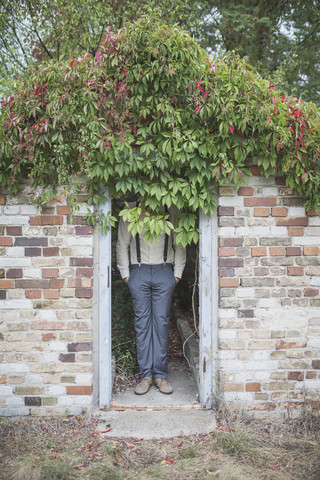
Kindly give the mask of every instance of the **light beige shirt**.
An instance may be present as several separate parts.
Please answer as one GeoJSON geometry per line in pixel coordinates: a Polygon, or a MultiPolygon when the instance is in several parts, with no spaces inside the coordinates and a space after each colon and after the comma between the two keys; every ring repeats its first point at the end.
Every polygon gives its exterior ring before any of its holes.
{"type": "MultiPolygon", "coordinates": [[[[120,272],[122,278],[129,277],[129,249],[130,251],[130,260],[131,264],[137,264],[136,238],[132,236],[128,229],[128,222],[124,222],[122,217],[119,222],[117,244],[116,248],[117,260],[117,266],[120,272]]],[[[164,261],[164,253],[165,233],[161,234],[158,241],[154,241],[150,244],[143,239],[143,231],[140,237],[141,264],[162,264],[164,261]]],[[[181,278],[186,262],[186,249],[180,244],[176,244],[176,236],[173,232],[169,238],[168,244],[167,263],[172,263],[174,266],[174,274],[176,278],[181,278]]],[[[175,207],[169,208],[169,221],[176,227],[176,219],[177,211],[175,207]]],[[[142,207],[141,217],[145,214],[142,207]]],[[[136,204],[131,204],[131,208],[136,204]]]]}

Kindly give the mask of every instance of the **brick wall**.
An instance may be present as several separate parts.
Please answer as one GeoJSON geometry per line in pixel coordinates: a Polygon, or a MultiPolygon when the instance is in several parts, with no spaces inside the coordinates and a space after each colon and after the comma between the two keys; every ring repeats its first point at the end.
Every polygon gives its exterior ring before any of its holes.
{"type": "Polygon", "coordinates": [[[265,410],[299,409],[306,400],[315,408],[320,408],[320,218],[313,212],[305,212],[301,200],[278,178],[265,178],[257,175],[250,178],[247,186],[241,188],[236,192],[232,186],[220,187],[218,216],[219,254],[219,287],[220,298],[219,321],[220,388],[225,400],[246,402],[248,409],[265,410]]]}
{"type": "Polygon", "coordinates": [[[93,285],[93,230],[83,219],[88,207],[80,209],[73,223],[70,222],[69,211],[62,198],[56,197],[41,215],[31,201],[35,192],[26,185],[21,194],[10,195],[0,192],[0,415],[41,415],[64,414],[67,408],[73,414],[92,404],[92,307],[93,285]]]}

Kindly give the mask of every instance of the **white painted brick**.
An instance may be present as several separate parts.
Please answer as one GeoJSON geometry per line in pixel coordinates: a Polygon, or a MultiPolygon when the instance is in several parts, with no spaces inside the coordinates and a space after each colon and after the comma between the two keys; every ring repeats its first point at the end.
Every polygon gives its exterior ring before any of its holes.
{"type": "Polygon", "coordinates": [[[77,237],[69,236],[68,239],[68,245],[71,246],[89,246],[93,244],[93,237],[91,236],[85,236],[77,237]]]}
{"type": "MultiPolygon", "coordinates": [[[[318,245],[319,242],[319,238],[317,237],[292,237],[292,242],[293,246],[314,246],[318,245]]],[[[313,228],[317,228],[319,227],[315,227],[313,228]]]]}
{"type": "Polygon", "coordinates": [[[37,318],[40,320],[54,320],[56,317],[55,312],[49,309],[47,310],[42,310],[40,309],[37,314],[37,318]]]}
{"type": "Polygon", "coordinates": [[[9,395],[13,395],[13,392],[12,387],[4,385],[0,385],[0,397],[2,396],[9,395]]]}
{"type": "Polygon", "coordinates": [[[66,342],[63,342],[53,341],[49,343],[49,350],[56,352],[61,352],[65,350],[66,350],[66,342]]]}
{"type": "Polygon", "coordinates": [[[268,308],[277,307],[279,304],[280,306],[280,298],[260,298],[258,304],[260,308],[268,308]]]}
{"type": "Polygon", "coordinates": [[[74,401],[72,397],[70,396],[61,396],[59,397],[58,398],[58,405],[60,406],[64,406],[69,407],[67,406],[73,405],[74,401]]]}
{"type": "Polygon", "coordinates": [[[240,298],[247,298],[254,297],[254,289],[252,288],[237,288],[236,292],[236,296],[240,298]]]}
{"type": "Polygon", "coordinates": [[[288,234],[288,232],[287,227],[278,226],[274,226],[270,228],[270,232],[271,236],[287,236],[288,234]]]}
{"type": "Polygon", "coordinates": [[[254,379],[258,381],[262,381],[269,380],[270,378],[270,371],[258,371],[254,372],[254,379]]]}
{"type": "Polygon", "coordinates": [[[25,267],[25,266],[29,267],[32,265],[31,258],[33,257],[26,258],[28,257],[22,258],[10,258],[4,257],[6,258],[1,258],[1,267],[25,267]]]}
{"type": "Polygon", "coordinates": [[[320,390],[320,380],[305,380],[302,382],[297,382],[296,387],[297,390],[305,390],[303,389],[310,390],[320,390]]]}
{"type": "Polygon", "coordinates": [[[309,217],[309,226],[320,226],[320,217],[309,217]]]}
{"type": "Polygon", "coordinates": [[[5,404],[10,407],[17,406],[24,406],[24,400],[22,397],[16,396],[12,396],[7,398],[5,404]]]}
{"type": "Polygon", "coordinates": [[[30,408],[28,407],[0,407],[0,416],[20,416],[29,415],[30,413],[30,408]]]}
{"type": "Polygon", "coordinates": [[[58,353],[52,352],[42,352],[39,357],[40,361],[44,363],[54,363],[58,362],[58,353]]]}
{"type": "Polygon", "coordinates": [[[235,351],[219,350],[218,355],[220,359],[231,360],[237,359],[236,358],[236,353],[235,351]]]}
{"type": "Polygon", "coordinates": [[[36,278],[40,279],[42,274],[41,270],[36,268],[25,268],[23,272],[24,279],[25,278],[36,278]]]}
{"type": "Polygon", "coordinates": [[[21,214],[26,215],[35,215],[39,214],[39,210],[37,206],[35,205],[21,205],[21,214]]]}
{"type": "Polygon", "coordinates": [[[219,200],[219,205],[222,206],[232,206],[236,207],[243,206],[244,204],[244,202],[243,197],[239,197],[236,196],[232,197],[220,197],[219,200]]]}
{"type": "Polygon", "coordinates": [[[237,310],[235,309],[229,308],[231,309],[219,309],[219,318],[232,319],[237,319],[237,310]]]}
{"type": "Polygon", "coordinates": [[[8,205],[4,206],[3,213],[6,215],[16,215],[20,213],[20,206],[6,206],[8,205]]]}
{"type": "Polygon", "coordinates": [[[25,377],[25,382],[27,385],[30,384],[39,384],[43,382],[43,378],[42,375],[29,373],[25,377]]]}
{"type": "Polygon", "coordinates": [[[19,216],[15,215],[13,216],[9,216],[1,215],[0,218],[0,224],[7,225],[27,225],[29,222],[29,217],[27,216],[19,216]]]}
{"type": "Polygon", "coordinates": [[[276,187],[263,187],[261,190],[262,196],[271,197],[277,196],[278,194],[278,188],[276,187]]]}
{"type": "Polygon", "coordinates": [[[252,381],[254,377],[253,373],[251,372],[245,371],[241,371],[243,372],[239,372],[235,373],[235,377],[234,381],[236,382],[240,382],[244,383],[250,381],[252,381]]]}
{"type": "Polygon", "coordinates": [[[3,321],[14,321],[19,319],[20,317],[19,312],[17,311],[8,310],[10,311],[3,312],[3,321]]]}
{"type": "Polygon", "coordinates": [[[32,301],[28,299],[13,299],[9,300],[2,300],[1,303],[1,308],[6,309],[12,309],[16,310],[23,309],[31,309],[32,307],[32,301]]]}
{"type": "Polygon", "coordinates": [[[78,384],[87,385],[91,385],[92,383],[92,374],[79,374],[75,376],[75,383],[78,384]]]}
{"type": "Polygon", "coordinates": [[[263,186],[267,187],[275,185],[275,181],[274,177],[271,177],[267,178],[263,176],[252,176],[248,178],[247,185],[250,186],[263,186]]]}
{"type": "Polygon", "coordinates": [[[9,248],[7,248],[6,253],[6,257],[16,257],[17,259],[24,258],[24,247],[18,246],[13,246],[9,248]]]}
{"type": "Polygon", "coordinates": [[[289,207],[287,216],[290,217],[296,217],[298,218],[305,217],[306,213],[306,212],[304,207],[289,207]]]}
{"type": "Polygon", "coordinates": [[[66,393],[66,387],[63,385],[49,385],[48,388],[48,394],[51,395],[55,396],[65,395],[66,393]]]}
{"type": "Polygon", "coordinates": [[[244,368],[244,364],[242,361],[234,360],[221,360],[220,364],[220,368],[223,370],[230,371],[238,371],[243,369],[244,368]]]}
{"type": "Polygon", "coordinates": [[[315,242],[315,245],[319,244],[320,230],[320,226],[313,226],[309,227],[306,227],[304,231],[304,234],[308,236],[316,236],[318,237],[315,242]]]}
{"type": "Polygon", "coordinates": [[[308,347],[311,348],[320,349],[320,337],[310,337],[308,343],[308,347]]]}
{"type": "Polygon", "coordinates": [[[78,396],[74,396],[74,402],[76,405],[87,406],[91,406],[92,402],[92,397],[88,395],[76,395],[78,396]]]}
{"type": "Polygon", "coordinates": [[[244,362],[244,368],[248,370],[257,371],[262,369],[267,370],[276,370],[278,366],[277,361],[251,361],[247,362],[244,362]]]}
{"type": "Polygon", "coordinates": [[[243,403],[252,401],[253,399],[254,398],[252,393],[248,392],[223,392],[223,396],[224,400],[232,402],[238,401],[243,403]]]}
{"type": "Polygon", "coordinates": [[[310,285],[313,286],[320,286],[320,277],[312,277],[310,280],[310,285]]]}
{"type": "Polygon", "coordinates": [[[73,252],[72,256],[81,257],[91,257],[93,254],[93,247],[92,247],[77,246],[73,247],[73,252]]]}
{"type": "Polygon", "coordinates": [[[218,228],[218,235],[221,237],[233,237],[235,232],[234,228],[230,227],[222,227],[218,228]]]}
{"type": "Polygon", "coordinates": [[[220,329],[219,333],[219,337],[221,340],[225,340],[236,339],[236,331],[229,329],[220,329]]]}
{"type": "Polygon", "coordinates": [[[251,229],[247,227],[238,227],[234,229],[234,233],[233,235],[241,237],[250,236],[251,232],[251,229]]]}
{"type": "Polygon", "coordinates": [[[269,352],[265,351],[253,351],[253,355],[252,356],[253,360],[260,361],[262,362],[269,359],[269,352]]]}
{"type": "Polygon", "coordinates": [[[32,227],[27,226],[29,227],[23,227],[23,232],[24,236],[31,237],[38,236],[40,233],[40,228],[35,226],[30,226],[32,227]]]}
{"type": "Polygon", "coordinates": [[[92,212],[94,207],[93,206],[85,205],[80,205],[76,212],[76,215],[83,215],[88,214],[88,209],[90,213],[91,212],[92,212]]]}

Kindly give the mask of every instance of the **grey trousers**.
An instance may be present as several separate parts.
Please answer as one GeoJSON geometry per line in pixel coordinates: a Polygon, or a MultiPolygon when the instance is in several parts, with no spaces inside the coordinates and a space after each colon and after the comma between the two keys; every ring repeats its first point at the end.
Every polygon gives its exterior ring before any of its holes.
{"type": "Polygon", "coordinates": [[[127,283],[132,297],[135,316],[135,326],[137,350],[137,355],[139,368],[140,378],[144,378],[151,375],[155,378],[166,378],[168,373],[167,356],[169,341],[169,318],[172,296],[176,282],[171,264],[148,265],[142,264],[141,266],[137,265],[132,265],[129,278],[127,283]]]}

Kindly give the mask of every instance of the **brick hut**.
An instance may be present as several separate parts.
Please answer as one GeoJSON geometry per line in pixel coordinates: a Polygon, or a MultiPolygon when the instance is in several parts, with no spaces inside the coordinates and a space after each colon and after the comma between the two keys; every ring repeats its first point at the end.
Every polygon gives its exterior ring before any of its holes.
{"type": "MultiPolygon", "coordinates": [[[[230,402],[239,401],[248,410],[261,412],[299,410],[305,405],[320,408],[320,219],[314,212],[305,210],[299,197],[287,187],[281,178],[260,176],[258,167],[252,167],[253,175],[245,187],[222,186],[219,190],[219,205],[216,217],[202,218],[203,233],[200,245],[200,395],[202,406],[211,407],[217,398],[230,402]]],[[[79,413],[84,407],[90,410],[109,403],[111,393],[103,390],[110,377],[104,373],[111,369],[110,332],[104,339],[107,314],[102,303],[110,290],[109,265],[102,265],[105,250],[101,242],[110,242],[106,236],[102,241],[98,230],[87,225],[84,216],[88,207],[81,207],[72,224],[64,199],[57,196],[41,215],[31,201],[34,193],[27,183],[21,193],[16,195],[0,192],[0,404],[0,415],[62,415],[66,412],[79,413]]]]}

